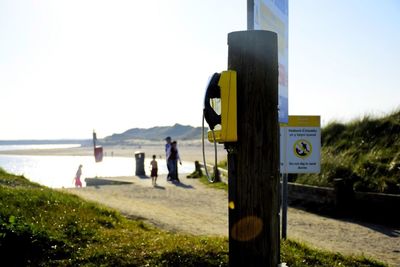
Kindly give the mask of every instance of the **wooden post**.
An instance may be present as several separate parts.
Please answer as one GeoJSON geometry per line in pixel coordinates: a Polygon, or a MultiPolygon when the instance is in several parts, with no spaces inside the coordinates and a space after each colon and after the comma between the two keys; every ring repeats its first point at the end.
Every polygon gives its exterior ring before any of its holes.
{"type": "Polygon", "coordinates": [[[187,175],[187,178],[201,178],[203,175],[199,161],[195,161],[194,164],[195,162],[195,169],[191,174],[187,175]]]}
{"type": "Polygon", "coordinates": [[[229,266],[277,266],[279,262],[280,250],[279,226],[279,158],[278,91],[278,70],[277,37],[275,33],[267,31],[245,31],[229,33],[228,38],[228,69],[237,71],[237,107],[238,141],[234,143],[227,143],[228,159],[229,193],[229,266]]]}
{"type": "Polygon", "coordinates": [[[96,143],[97,137],[95,132],[93,129],[93,142],[94,150],[96,147],[96,143]]]}

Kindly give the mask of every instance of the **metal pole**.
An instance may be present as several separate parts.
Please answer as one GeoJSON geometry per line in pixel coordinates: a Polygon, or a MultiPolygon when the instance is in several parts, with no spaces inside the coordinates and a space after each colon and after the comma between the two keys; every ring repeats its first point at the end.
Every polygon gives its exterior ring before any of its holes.
{"type": "Polygon", "coordinates": [[[287,219],[288,199],[288,174],[286,173],[283,174],[282,189],[282,239],[286,239],[287,237],[287,219]]]}
{"type": "Polygon", "coordinates": [[[254,30],[254,0],[247,0],[247,29],[250,30],[254,30]]]}

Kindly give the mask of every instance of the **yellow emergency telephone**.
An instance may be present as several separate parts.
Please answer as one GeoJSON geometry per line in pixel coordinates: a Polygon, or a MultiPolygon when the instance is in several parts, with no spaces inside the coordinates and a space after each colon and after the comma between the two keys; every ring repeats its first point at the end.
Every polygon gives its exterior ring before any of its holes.
{"type": "Polygon", "coordinates": [[[206,91],[204,105],[204,117],[209,125],[210,131],[208,131],[208,141],[213,142],[223,143],[230,142],[237,142],[237,81],[236,71],[230,70],[219,73],[214,73],[210,79],[206,91]]]}

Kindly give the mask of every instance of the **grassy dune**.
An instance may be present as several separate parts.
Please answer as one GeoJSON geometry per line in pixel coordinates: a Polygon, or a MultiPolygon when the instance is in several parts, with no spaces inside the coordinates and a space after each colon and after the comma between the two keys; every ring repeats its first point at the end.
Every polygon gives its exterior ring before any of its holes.
{"type": "Polygon", "coordinates": [[[297,182],[322,186],[333,186],[333,178],[345,178],[348,182],[353,184],[355,190],[360,191],[400,194],[400,110],[389,115],[380,118],[366,117],[344,124],[337,122],[333,122],[322,129],[321,174],[313,174],[299,175],[297,182]]]}

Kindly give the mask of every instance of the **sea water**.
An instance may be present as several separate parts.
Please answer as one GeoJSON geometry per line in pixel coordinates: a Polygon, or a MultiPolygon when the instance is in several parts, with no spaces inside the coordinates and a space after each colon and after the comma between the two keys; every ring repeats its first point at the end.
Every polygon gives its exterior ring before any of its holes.
{"type": "MultiPolygon", "coordinates": [[[[70,187],[74,187],[74,178],[80,164],[83,165],[81,179],[85,187],[84,178],[103,177],[135,176],[135,158],[121,157],[104,157],[102,162],[96,163],[93,156],[39,156],[17,155],[0,155],[0,167],[10,173],[18,175],[23,175],[28,179],[39,184],[54,188],[70,187]]],[[[194,164],[190,162],[183,162],[178,167],[179,173],[191,173],[194,169],[194,164]]],[[[157,159],[158,163],[158,173],[162,175],[168,173],[165,159],[157,159]]],[[[150,176],[150,158],[146,158],[144,163],[146,174],[150,176]]]]}
{"type": "Polygon", "coordinates": [[[70,148],[79,147],[82,145],[78,144],[27,144],[21,145],[17,144],[19,145],[0,145],[0,151],[15,150],[20,150],[39,149],[51,149],[66,148],[70,148]]]}

